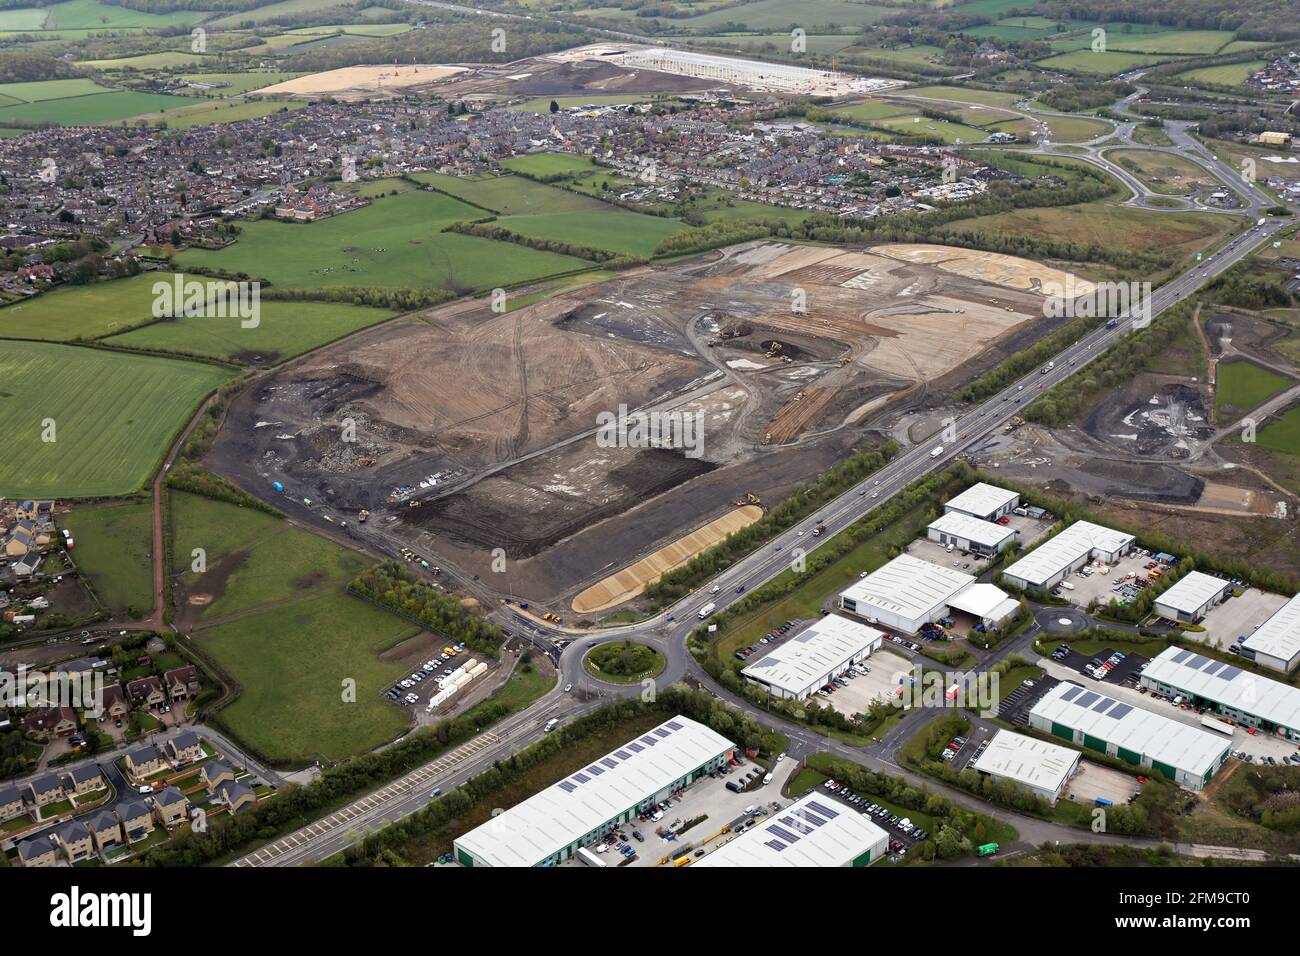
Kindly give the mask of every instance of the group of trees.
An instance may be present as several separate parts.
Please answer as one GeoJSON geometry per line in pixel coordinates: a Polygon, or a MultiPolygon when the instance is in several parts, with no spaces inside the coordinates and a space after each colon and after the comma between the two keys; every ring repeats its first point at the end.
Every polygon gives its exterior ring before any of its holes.
{"type": "Polygon", "coordinates": [[[770,229],[765,225],[721,219],[714,222],[668,235],[657,244],[654,251],[655,256],[674,256],[692,254],[723,246],[764,238],[770,234],[770,229]]]}
{"type": "Polygon", "coordinates": [[[605,264],[613,268],[619,268],[642,264],[644,260],[618,252],[581,245],[557,239],[548,239],[526,236],[490,222],[476,222],[458,221],[446,226],[443,231],[457,233],[504,242],[510,242],[539,250],[605,264]]]}
{"type": "Polygon", "coordinates": [[[295,301],[313,301],[351,304],[386,309],[398,312],[407,312],[440,304],[454,298],[454,293],[446,289],[405,287],[398,288],[360,287],[349,286],[343,287],[300,289],[287,289],[276,287],[263,289],[262,296],[268,300],[295,301]]]}
{"type": "Polygon", "coordinates": [[[407,567],[395,561],[385,561],[362,573],[349,586],[349,591],[438,633],[444,634],[455,642],[462,642],[483,654],[497,657],[503,638],[501,629],[476,610],[464,605],[455,597],[433,587],[419,578],[407,567]]]}

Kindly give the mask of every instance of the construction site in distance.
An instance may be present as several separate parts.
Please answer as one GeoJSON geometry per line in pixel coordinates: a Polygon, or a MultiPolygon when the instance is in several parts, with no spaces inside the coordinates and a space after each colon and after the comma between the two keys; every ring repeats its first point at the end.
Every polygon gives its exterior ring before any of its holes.
{"type": "Polygon", "coordinates": [[[929,402],[1034,339],[1047,327],[1040,289],[1065,279],[1057,270],[1024,260],[964,249],[896,244],[854,251],[758,240],[665,266],[645,267],[502,314],[484,300],[464,300],[376,327],[285,366],[236,399],[212,454],[213,468],[267,497],[277,482],[308,517],[355,525],[365,510],[368,534],[382,534],[516,597],[601,611],[635,596],[646,582],[761,514],[754,502],[778,499],[860,442],[890,408],[929,402]],[[600,441],[598,419],[622,407],[640,415],[685,415],[700,423],[700,446],[692,452],[660,443],[600,441]],[[492,576],[494,555],[507,561],[508,573],[492,576]]]}

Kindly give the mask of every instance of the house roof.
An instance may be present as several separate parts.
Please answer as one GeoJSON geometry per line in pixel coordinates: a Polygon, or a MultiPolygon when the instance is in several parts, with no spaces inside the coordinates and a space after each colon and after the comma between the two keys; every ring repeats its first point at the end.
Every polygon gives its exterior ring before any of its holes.
{"type": "Polygon", "coordinates": [[[55,850],[55,846],[50,840],[48,834],[41,834],[22,841],[18,844],[18,851],[21,859],[25,861],[37,858],[55,850]]]}
{"type": "Polygon", "coordinates": [[[16,802],[22,801],[22,793],[18,787],[14,786],[7,786],[0,788],[0,805],[5,805],[16,802]]]}
{"type": "Polygon", "coordinates": [[[233,773],[233,768],[222,762],[214,760],[205,764],[203,770],[208,779],[214,779],[224,773],[233,773]]]}
{"type": "Polygon", "coordinates": [[[194,733],[190,731],[184,731],[171,738],[170,742],[175,749],[179,750],[201,745],[201,739],[194,733]]]}
{"type": "Polygon", "coordinates": [[[168,786],[154,796],[155,804],[162,806],[169,806],[179,803],[188,803],[187,799],[175,786],[168,786]]]}
{"type": "Polygon", "coordinates": [[[149,808],[143,803],[135,800],[128,800],[119,803],[115,809],[119,816],[124,822],[128,822],[141,816],[147,816],[150,812],[149,808]]]}
{"type": "Polygon", "coordinates": [[[163,759],[163,755],[159,748],[153,745],[145,745],[128,752],[126,756],[130,759],[133,764],[147,763],[158,760],[163,759]]]}
{"type": "Polygon", "coordinates": [[[72,842],[76,840],[85,838],[90,835],[90,831],[82,821],[78,819],[74,819],[66,822],[55,829],[53,832],[66,842],[72,842]]]}
{"type": "Polygon", "coordinates": [[[61,776],[56,773],[48,773],[36,778],[31,781],[31,786],[36,793],[42,793],[50,790],[63,788],[63,781],[61,776]]]}
{"type": "Polygon", "coordinates": [[[103,776],[102,771],[97,764],[92,763],[75,767],[67,773],[74,781],[79,783],[88,781],[103,776]]]}
{"type": "Polygon", "coordinates": [[[110,827],[117,827],[120,821],[108,809],[103,809],[93,814],[87,819],[87,823],[90,829],[96,833],[100,832],[110,827]]]}

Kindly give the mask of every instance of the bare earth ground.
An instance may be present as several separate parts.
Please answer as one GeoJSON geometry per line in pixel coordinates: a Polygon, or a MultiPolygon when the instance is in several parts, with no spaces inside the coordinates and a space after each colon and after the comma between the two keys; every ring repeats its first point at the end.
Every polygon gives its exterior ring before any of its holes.
{"type": "Polygon", "coordinates": [[[930,401],[1048,330],[1040,288],[1066,279],[1062,272],[1024,260],[945,247],[890,245],[859,251],[763,241],[736,246],[680,263],[639,269],[501,315],[483,300],[461,301],[365,331],[287,365],[235,399],[210,459],[213,468],[266,498],[274,480],[315,520],[347,520],[363,507],[373,513],[367,533],[379,528],[441,562],[480,576],[494,591],[538,601],[575,593],[727,512],[746,491],[774,500],[836,461],[867,434],[887,403],[930,401]],[[598,416],[621,408],[701,414],[704,425],[699,457],[668,447],[604,447],[594,439],[598,416]],[[510,558],[508,574],[493,575],[493,553],[498,547],[510,558]]]}

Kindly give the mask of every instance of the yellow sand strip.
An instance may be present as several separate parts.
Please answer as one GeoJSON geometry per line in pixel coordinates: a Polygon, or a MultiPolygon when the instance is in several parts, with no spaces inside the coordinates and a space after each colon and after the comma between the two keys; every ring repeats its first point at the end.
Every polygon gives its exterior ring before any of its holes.
{"type": "Polygon", "coordinates": [[[763,513],[759,506],[747,505],[735,509],[681,538],[661,548],[630,566],[603,579],[576,596],[571,605],[574,612],[584,614],[599,612],[621,604],[641,594],[646,585],[721,541],[728,535],[759,520],[763,513]]]}

